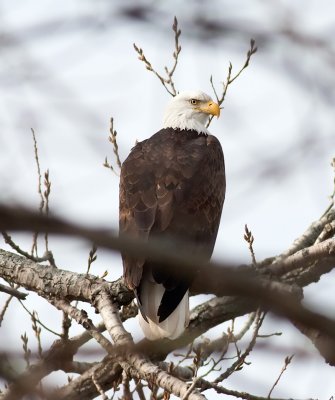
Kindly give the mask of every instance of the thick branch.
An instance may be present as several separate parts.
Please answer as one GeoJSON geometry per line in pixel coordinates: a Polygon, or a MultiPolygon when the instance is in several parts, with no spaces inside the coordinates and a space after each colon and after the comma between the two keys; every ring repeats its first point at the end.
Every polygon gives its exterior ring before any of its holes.
{"type": "Polygon", "coordinates": [[[280,263],[284,259],[300,250],[313,245],[318,237],[321,233],[326,225],[331,222],[335,220],[335,208],[333,208],[328,210],[326,214],[324,215],[318,220],[314,222],[307,228],[305,232],[296,239],[294,241],[290,247],[286,251],[276,258],[276,263],[280,263]]]}
{"type": "MultiPolygon", "coordinates": [[[[46,230],[51,233],[82,237],[88,239],[100,246],[114,250],[125,252],[131,256],[142,257],[155,261],[160,261],[164,259],[165,268],[172,268],[176,266],[185,270],[192,270],[197,266],[208,269],[212,272],[214,267],[221,268],[226,268],[224,274],[231,274],[232,271],[228,272],[227,267],[233,266],[214,263],[209,264],[205,261],[206,257],[203,258],[193,255],[186,245],[184,251],[180,252],[171,251],[171,244],[166,242],[153,240],[149,242],[138,240],[124,236],[120,237],[112,231],[90,229],[76,224],[70,223],[59,218],[49,216],[48,218],[42,216],[37,213],[21,209],[16,209],[0,206],[0,228],[24,230],[36,230],[41,231],[46,230]]],[[[329,249],[319,243],[308,250],[310,254],[317,252],[319,257],[329,257],[329,249]]],[[[313,232],[317,231],[319,234],[325,224],[335,217],[333,210],[329,210],[329,214],[322,218],[322,224],[316,222],[312,226],[317,224],[318,229],[314,228],[313,232]]],[[[298,261],[296,260],[290,264],[297,267],[301,261],[301,266],[305,266],[306,261],[304,257],[300,257],[298,261]]],[[[278,269],[282,264],[278,261],[288,257],[286,253],[275,260],[278,269]]],[[[302,237],[308,237],[311,241],[311,233],[305,233],[302,237]]],[[[204,294],[204,289],[199,291],[204,294]]],[[[308,228],[308,232],[313,228],[308,228]]],[[[265,262],[259,264],[263,266],[265,262]]],[[[290,262],[286,259],[286,263],[290,262]]]]}
{"type": "MultiPolygon", "coordinates": [[[[185,269],[192,268],[197,265],[201,268],[206,268],[206,275],[208,279],[202,281],[198,287],[198,292],[207,293],[214,293],[220,296],[224,294],[232,294],[250,297],[257,300],[254,304],[248,303],[245,308],[249,311],[259,304],[263,304],[274,311],[289,318],[298,323],[304,324],[306,328],[321,329],[324,334],[334,337],[334,322],[317,314],[305,309],[291,296],[287,296],[287,288],[290,293],[295,286],[285,288],[282,283],[276,282],[266,276],[268,269],[264,267],[267,263],[263,262],[257,273],[250,268],[238,269],[229,269],[226,265],[210,263],[201,263],[201,259],[194,260],[190,254],[175,254],[163,243],[146,243],[129,239],[124,237],[120,238],[110,232],[99,230],[93,230],[50,217],[46,219],[38,215],[23,210],[13,213],[11,209],[0,207],[0,216],[5,215],[0,223],[11,224],[12,227],[28,229],[35,226],[36,219],[40,231],[47,227],[49,232],[63,233],[88,238],[101,246],[126,251],[131,255],[147,257],[154,260],[164,258],[166,265],[170,267],[176,265],[185,269]]],[[[16,282],[34,290],[42,290],[46,288],[53,295],[60,297],[77,298],[89,302],[95,290],[99,290],[102,280],[85,276],[67,276],[64,287],[60,290],[61,280],[56,273],[56,282],[48,282],[50,275],[46,274],[47,267],[39,265],[40,270],[36,277],[31,277],[27,280],[25,275],[20,275],[20,269],[7,268],[7,260],[1,261],[1,255],[6,256],[0,252],[0,274],[9,281],[16,282]],[[44,288],[42,281],[46,278],[48,283],[44,288]],[[85,278],[88,282],[85,289],[85,278]],[[71,286],[72,279],[76,282],[71,286]],[[34,283],[42,282],[40,286],[34,283]],[[84,278],[82,282],[77,279],[84,278]],[[6,271],[3,276],[2,271],[6,271]]],[[[313,270],[313,274],[305,275],[305,281],[299,281],[299,274],[294,278],[290,277],[287,281],[292,282],[296,281],[300,284],[307,284],[318,275],[329,271],[334,265],[334,256],[329,256],[329,245],[334,246],[330,240],[327,245],[320,243],[308,249],[308,258],[304,257],[302,253],[298,256],[283,260],[283,264],[290,265],[294,268],[298,267],[301,261],[301,267],[306,267],[305,262],[315,259],[314,254],[322,258],[315,265],[323,264],[319,271],[313,270]]],[[[322,223],[314,223],[304,236],[310,241],[318,236],[328,222],[334,218],[334,213],[331,209],[328,214],[322,218],[322,223]]],[[[115,283],[111,286],[115,300],[121,303],[124,295],[129,302],[132,296],[120,282],[121,296],[115,288],[119,284],[115,283]]],[[[20,257],[11,254],[10,258],[15,258],[15,262],[24,266],[27,261],[20,257]]],[[[283,272],[286,268],[282,267],[277,258],[276,263],[277,272],[283,272]]],[[[31,263],[29,267],[30,273],[36,264],[31,263]]],[[[199,325],[208,326],[212,323],[207,322],[199,325]]],[[[223,319],[218,317],[217,323],[223,319]]],[[[241,313],[245,312],[242,306],[241,313]]],[[[210,314],[209,308],[205,311],[210,314]]]]}
{"type": "Polygon", "coordinates": [[[99,395],[98,391],[92,380],[92,376],[94,375],[96,380],[105,390],[107,390],[118,384],[122,374],[122,367],[114,360],[106,358],[101,362],[97,364],[82,374],[79,378],[75,379],[68,384],[48,396],[52,400],[89,400],[99,395]]]}
{"type": "Polygon", "coordinates": [[[277,261],[267,268],[270,272],[276,275],[282,275],[295,269],[300,267],[305,266],[312,262],[317,261],[323,258],[330,257],[334,258],[332,262],[335,262],[335,239],[328,239],[328,240],[309,247],[303,249],[283,259],[279,262],[277,261]]]}
{"type": "Polygon", "coordinates": [[[97,327],[95,327],[91,319],[89,319],[87,314],[85,310],[80,310],[76,307],[72,306],[71,304],[66,301],[57,299],[51,299],[50,302],[52,304],[60,310],[64,312],[76,321],[77,323],[82,325],[88,332],[101,346],[108,353],[113,353],[113,347],[111,343],[104,337],[97,327]]]}
{"type": "MultiPolygon", "coordinates": [[[[206,268],[207,279],[201,281],[201,291],[205,293],[214,293],[219,296],[226,294],[235,294],[252,298],[265,305],[277,313],[304,324],[308,327],[316,329],[320,328],[331,337],[335,337],[335,329],[334,322],[324,317],[310,311],[301,306],[298,301],[291,296],[287,296],[287,291],[283,292],[283,285],[275,282],[256,273],[250,269],[230,269],[223,265],[207,263],[200,268],[206,268]]],[[[0,274],[6,279],[37,291],[46,291],[48,295],[52,295],[63,298],[65,297],[76,298],[80,300],[90,301],[93,293],[104,285],[104,281],[84,275],[79,275],[60,270],[56,271],[53,267],[52,272],[45,266],[38,266],[39,270],[37,275],[33,270],[36,264],[19,256],[10,254],[10,263],[5,256],[6,252],[0,251],[0,274]]],[[[172,256],[161,249],[154,251],[153,259],[164,254],[168,266],[176,262],[179,267],[190,268],[189,255],[187,260],[177,256],[172,256]]],[[[123,237],[120,244],[114,236],[114,241],[120,248],[129,240],[123,237]]],[[[146,251],[151,254],[150,243],[146,251]]],[[[131,245],[139,245],[133,241],[130,241],[131,245]]],[[[195,264],[193,259],[191,263],[193,269],[195,264]]],[[[135,252],[136,246],[131,250],[135,252]]]]}
{"type": "MultiPolygon", "coordinates": [[[[291,288],[286,288],[280,283],[261,276],[250,269],[232,269],[220,264],[207,264],[200,266],[206,270],[207,279],[201,281],[201,289],[203,293],[213,293],[219,296],[226,294],[246,296],[253,299],[269,308],[273,311],[312,328],[321,328],[328,334],[335,337],[335,323],[330,320],[304,308],[299,303],[290,293],[291,288]]],[[[62,298],[68,297],[90,302],[94,293],[107,283],[102,280],[85,275],[71,273],[61,270],[56,271],[51,267],[38,266],[38,274],[34,270],[35,263],[10,253],[10,263],[6,262],[6,252],[0,250],[0,275],[6,279],[36,291],[41,291],[47,294],[62,298]],[[52,268],[52,274],[47,270],[52,268]],[[13,267],[8,266],[13,263],[13,267]]],[[[181,260],[181,265],[185,264],[185,269],[189,268],[189,262],[181,260]]]]}
{"type": "Polygon", "coordinates": [[[127,304],[133,299],[133,295],[125,286],[122,279],[110,284],[99,278],[92,275],[75,273],[60,269],[56,269],[52,266],[42,265],[10,252],[0,249],[0,276],[7,281],[19,284],[27,289],[38,293],[42,293],[46,296],[51,296],[63,299],[91,302],[91,297],[95,290],[100,289],[102,285],[108,285],[112,296],[116,296],[120,304],[127,304]]]}
{"type": "MultiPolygon", "coordinates": [[[[179,397],[183,397],[187,393],[188,389],[187,384],[179,379],[170,375],[139,354],[131,352],[125,353],[125,362],[119,362],[125,371],[133,377],[136,377],[153,383],[173,394],[179,397]]],[[[135,347],[131,336],[124,328],[121,322],[116,305],[112,302],[108,293],[103,290],[101,292],[96,294],[94,303],[100,314],[110,335],[115,343],[123,346],[128,344],[130,348],[135,347]]],[[[204,396],[197,393],[193,393],[188,396],[189,400],[204,400],[204,396]]]]}

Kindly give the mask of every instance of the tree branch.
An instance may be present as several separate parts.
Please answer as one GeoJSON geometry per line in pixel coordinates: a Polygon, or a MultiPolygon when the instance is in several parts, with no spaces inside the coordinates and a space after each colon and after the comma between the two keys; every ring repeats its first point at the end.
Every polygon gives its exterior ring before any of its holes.
{"type": "Polygon", "coordinates": [[[279,261],[274,262],[271,266],[268,267],[269,272],[280,276],[292,271],[293,270],[300,267],[305,266],[312,262],[320,260],[322,258],[326,258],[330,257],[335,260],[335,239],[332,238],[325,241],[300,250],[293,254],[279,261]]]}
{"type": "Polygon", "coordinates": [[[1,284],[0,285],[0,292],[6,293],[21,300],[25,300],[28,294],[27,293],[23,293],[17,290],[12,287],[1,284]]]}
{"type": "MultiPolygon", "coordinates": [[[[327,324],[324,320],[316,319],[318,323],[313,322],[313,313],[304,312],[298,302],[286,293],[280,293],[283,288],[281,284],[263,276],[247,268],[237,269],[231,269],[226,265],[215,263],[207,263],[201,262],[201,258],[192,256],[188,251],[178,254],[171,252],[165,243],[157,242],[148,243],[124,237],[118,237],[110,232],[103,230],[93,230],[77,225],[68,223],[58,218],[49,216],[48,218],[26,210],[15,210],[8,208],[0,207],[0,217],[1,224],[8,224],[13,229],[36,229],[36,223],[40,232],[45,228],[50,232],[86,237],[98,245],[109,248],[125,251],[130,255],[147,257],[153,260],[159,260],[163,257],[168,268],[177,265],[185,270],[192,268],[196,265],[201,269],[206,269],[206,275],[208,279],[202,281],[198,291],[204,293],[213,293],[219,296],[226,294],[247,296],[256,299],[278,313],[300,321],[308,326],[316,328],[320,322],[324,329],[329,329],[328,334],[332,334],[333,330],[332,323],[327,324]],[[275,291],[276,296],[272,296],[275,291]]],[[[98,289],[104,281],[91,277],[76,275],[75,282],[71,281],[72,276],[61,270],[57,272],[53,270],[53,280],[57,277],[52,286],[47,284],[49,291],[58,297],[71,297],[79,300],[90,301],[93,288],[98,289]],[[58,285],[63,273],[66,285],[58,285]]],[[[0,272],[5,279],[24,285],[28,290],[30,281],[35,283],[33,290],[46,288],[42,279],[50,279],[47,268],[43,266],[40,273],[36,278],[40,283],[40,287],[32,278],[32,271],[30,267],[25,270],[16,266],[8,268],[8,262],[6,258],[2,264],[0,251],[0,266],[4,267],[7,272],[0,272]]],[[[325,255],[329,248],[321,243],[314,248],[321,248],[321,253],[325,255]]],[[[328,262],[334,265],[334,257],[327,257],[328,262]]],[[[266,276],[266,268],[260,268],[266,276]]],[[[305,261],[301,256],[302,267],[305,261]]],[[[36,265],[30,261],[30,266],[36,265]]],[[[10,261],[14,261],[13,254],[10,261]]],[[[311,248],[309,254],[313,254],[311,248]]]]}
{"type": "MultiPolygon", "coordinates": [[[[157,385],[158,386],[179,397],[183,397],[188,391],[187,385],[182,381],[170,375],[137,353],[127,352],[125,355],[125,362],[120,362],[121,365],[126,372],[133,377],[144,379],[157,385]]],[[[131,336],[124,328],[120,319],[117,307],[111,300],[109,294],[104,290],[101,291],[95,295],[94,303],[100,314],[110,335],[115,343],[122,346],[127,344],[130,348],[134,348],[133,340],[131,336]]],[[[191,400],[204,400],[204,396],[192,392],[188,397],[191,400]]]]}

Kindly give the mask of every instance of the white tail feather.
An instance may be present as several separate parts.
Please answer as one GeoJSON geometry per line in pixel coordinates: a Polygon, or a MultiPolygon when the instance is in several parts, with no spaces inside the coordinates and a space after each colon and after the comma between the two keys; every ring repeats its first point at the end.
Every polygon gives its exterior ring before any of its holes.
{"type": "Polygon", "coordinates": [[[145,336],[150,340],[155,340],[163,338],[175,339],[183,333],[189,321],[189,295],[187,291],[179,304],[169,317],[167,317],[164,321],[159,323],[159,317],[156,315],[163,295],[165,290],[163,285],[156,283],[149,279],[144,279],[141,285],[141,297],[142,309],[148,320],[148,323],[139,312],[139,322],[145,336]]]}

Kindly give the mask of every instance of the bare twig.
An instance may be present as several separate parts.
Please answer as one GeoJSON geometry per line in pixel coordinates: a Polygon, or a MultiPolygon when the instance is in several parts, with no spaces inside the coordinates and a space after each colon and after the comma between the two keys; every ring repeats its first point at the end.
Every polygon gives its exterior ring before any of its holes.
{"type": "Polygon", "coordinates": [[[248,244],[249,250],[251,255],[252,261],[254,267],[257,267],[257,263],[253,247],[254,237],[246,224],[245,225],[245,230],[244,239],[248,244]]]}
{"type": "MultiPolygon", "coordinates": [[[[197,380],[197,387],[201,389],[201,391],[209,390],[210,389],[214,389],[217,393],[221,394],[225,394],[236,398],[240,398],[246,400],[267,400],[267,397],[258,396],[245,392],[240,392],[235,390],[231,390],[224,387],[216,383],[208,381],[200,377],[197,380]]],[[[192,371],[187,367],[174,367],[171,371],[170,363],[163,362],[159,364],[161,368],[173,374],[181,379],[186,380],[192,380],[192,371]]],[[[284,400],[286,399],[272,398],[272,400],[284,400]]]]}
{"type": "Polygon", "coordinates": [[[196,377],[193,377],[192,383],[185,394],[182,398],[182,400],[187,400],[192,392],[194,391],[200,378],[199,378],[195,376],[196,377]]]}
{"type": "MultiPolygon", "coordinates": [[[[44,182],[45,190],[43,194],[44,199],[45,201],[44,206],[45,204],[44,210],[45,208],[45,215],[48,216],[49,214],[49,198],[51,190],[51,183],[49,177],[49,170],[47,170],[44,175],[44,182]]],[[[45,245],[46,253],[49,253],[48,234],[47,230],[45,233],[45,245]]]]}
{"type": "Polygon", "coordinates": [[[52,252],[47,252],[41,257],[35,256],[23,250],[15,243],[10,235],[5,232],[2,232],[3,237],[5,242],[6,243],[19,254],[20,254],[25,257],[36,262],[40,262],[49,261],[51,266],[52,265],[52,261],[50,260],[53,260],[52,252]]]}
{"type": "Polygon", "coordinates": [[[12,287],[1,284],[0,285],[0,292],[6,293],[21,300],[25,300],[28,294],[27,293],[23,293],[12,287]]]}
{"type": "MultiPolygon", "coordinates": [[[[37,168],[38,180],[38,186],[37,190],[40,197],[40,201],[39,210],[41,214],[44,206],[44,199],[42,191],[42,183],[41,170],[39,160],[38,150],[36,137],[35,132],[33,128],[31,128],[32,135],[34,144],[34,150],[35,160],[37,168]]],[[[38,233],[39,232],[35,231],[33,237],[33,242],[31,250],[31,255],[36,255],[34,256],[38,257],[37,246],[38,233]]]]}
{"type": "Polygon", "coordinates": [[[5,314],[8,309],[10,303],[14,297],[15,296],[10,295],[5,302],[3,307],[0,313],[0,327],[1,327],[5,314]]]}
{"type": "MultiPolygon", "coordinates": [[[[38,150],[37,141],[34,129],[31,128],[32,135],[34,144],[34,152],[37,169],[38,181],[38,192],[40,199],[39,211],[42,215],[44,210],[47,218],[49,214],[49,199],[51,191],[51,183],[49,177],[49,170],[46,171],[44,175],[44,185],[45,189],[42,193],[42,180],[40,164],[38,150]]],[[[52,253],[49,249],[48,238],[48,232],[46,228],[44,236],[45,244],[45,253],[43,257],[38,257],[38,252],[37,248],[38,244],[38,236],[39,232],[35,231],[33,235],[33,242],[30,254],[30,256],[35,257],[35,260],[39,260],[38,262],[44,261],[48,261],[52,266],[56,267],[55,261],[52,253]]],[[[17,246],[16,251],[20,251],[20,254],[27,253],[22,251],[12,240],[9,244],[14,248],[13,245],[17,246]]]]}
{"type": "Polygon", "coordinates": [[[110,120],[110,134],[108,140],[112,143],[113,147],[113,151],[116,159],[117,164],[120,170],[121,170],[121,165],[122,165],[119,154],[118,150],[118,146],[116,138],[117,136],[117,132],[114,128],[114,124],[113,119],[112,117],[110,120]]]}
{"type": "MultiPolygon", "coordinates": [[[[232,67],[233,69],[231,62],[229,64],[228,73],[225,82],[222,82],[223,87],[221,96],[219,97],[214,85],[212,75],[210,78],[210,82],[216,99],[219,106],[221,106],[225,99],[228,88],[241,74],[248,66],[250,62],[251,56],[257,52],[257,48],[255,45],[255,40],[251,38],[250,43],[250,47],[247,53],[246,61],[239,71],[233,76],[232,75],[232,67]]],[[[207,127],[209,126],[213,118],[213,116],[211,116],[207,125],[207,127]]]]}
{"type": "Polygon", "coordinates": [[[88,262],[86,273],[87,275],[90,274],[90,270],[92,263],[96,261],[97,257],[97,248],[95,244],[93,244],[92,248],[89,253],[88,262]]]}
{"type": "Polygon", "coordinates": [[[329,206],[327,208],[323,214],[322,217],[325,215],[334,207],[335,203],[335,157],[334,157],[331,162],[331,167],[332,165],[334,175],[333,182],[333,191],[331,195],[329,196],[330,202],[329,206]]]}
{"type": "Polygon", "coordinates": [[[247,357],[255,346],[258,333],[261,326],[263,322],[264,318],[265,315],[260,312],[260,310],[258,310],[256,314],[256,320],[253,335],[251,340],[245,351],[241,354],[238,355],[238,359],[223,373],[214,380],[214,383],[218,383],[226,379],[235,371],[241,368],[242,368],[246,361],[245,361],[247,357]]]}
{"type": "MultiPolygon", "coordinates": [[[[35,311],[34,310],[36,322],[40,325],[45,329],[51,333],[57,336],[61,337],[61,334],[58,333],[49,328],[43,323],[42,323],[40,319],[36,317],[37,315],[35,311]]],[[[19,301],[21,305],[28,314],[29,314],[32,319],[33,317],[33,312],[32,312],[23,304],[21,300],[19,300],[19,301]]]]}
{"type": "Polygon", "coordinates": [[[22,336],[21,334],[21,339],[23,343],[24,357],[24,358],[26,362],[27,367],[31,366],[30,365],[30,363],[31,351],[28,346],[28,337],[25,332],[22,336]]]}
{"type": "Polygon", "coordinates": [[[106,156],[104,161],[102,165],[108,169],[109,169],[113,172],[118,176],[118,175],[111,164],[108,161],[107,156],[106,156]]]}
{"type": "MultiPolygon", "coordinates": [[[[251,393],[245,392],[241,392],[234,390],[228,389],[224,387],[213,382],[209,382],[203,379],[202,379],[198,381],[198,386],[202,391],[210,389],[214,389],[218,394],[225,394],[233,397],[242,399],[247,400],[269,400],[267,399],[269,398],[256,395],[252,395],[251,393]]],[[[289,399],[279,398],[272,398],[272,400],[287,400],[289,399]]],[[[290,400],[294,400],[291,397],[290,400]]],[[[313,399],[308,399],[311,400],[313,399]]]]}
{"type": "MultiPolygon", "coordinates": [[[[227,334],[225,333],[219,338],[215,340],[209,340],[205,338],[192,349],[196,352],[200,360],[206,360],[212,352],[219,352],[220,356],[218,360],[212,364],[212,368],[207,371],[214,370],[217,366],[223,359],[231,343],[236,343],[241,340],[248,331],[254,322],[256,318],[257,313],[254,312],[250,314],[248,319],[240,331],[236,335],[231,328],[229,329],[227,334]]],[[[202,375],[203,377],[207,375],[202,375]]]]}
{"type": "Polygon", "coordinates": [[[170,70],[166,65],[164,69],[166,77],[156,71],[151,64],[144,54],[142,48],[137,47],[135,43],[133,44],[134,48],[138,55],[140,61],[144,62],[145,66],[147,70],[153,72],[157,77],[168,93],[172,96],[176,96],[177,92],[173,78],[178,62],[178,58],[181,51],[181,47],[179,43],[179,38],[181,34],[181,30],[178,27],[178,22],[176,17],[174,17],[174,21],[172,27],[174,33],[175,45],[173,56],[174,61],[170,70]]]}
{"type": "Polygon", "coordinates": [[[267,398],[270,399],[271,397],[271,395],[276,386],[279,382],[283,374],[287,368],[288,366],[291,362],[294,356],[295,355],[293,355],[285,357],[284,364],[278,377],[274,383],[270,390],[267,398]]]}
{"type": "Polygon", "coordinates": [[[194,352],[198,355],[198,357],[202,362],[202,360],[206,360],[213,352],[220,352],[222,358],[225,355],[228,349],[230,342],[230,335],[224,333],[221,337],[215,340],[210,340],[206,338],[205,338],[193,348],[194,352]]]}
{"type": "MultiPolygon", "coordinates": [[[[114,128],[114,124],[113,117],[111,117],[110,122],[110,133],[108,137],[109,142],[112,143],[113,147],[113,151],[116,161],[119,170],[121,170],[122,163],[120,159],[118,147],[117,139],[117,132],[114,128]]],[[[115,170],[113,166],[109,163],[107,158],[106,156],[104,161],[103,166],[109,169],[113,172],[118,176],[120,175],[115,171],[115,170]]]]}
{"type": "Polygon", "coordinates": [[[31,318],[32,322],[32,328],[35,334],[35,336],[37,340],[38,346],[38,354],[41,359],[42,357],[42,352],[41,333],[41,327],[39,326],[38,325],[37,321],[38,317],[36,311],[33,311],[31,318]]]}

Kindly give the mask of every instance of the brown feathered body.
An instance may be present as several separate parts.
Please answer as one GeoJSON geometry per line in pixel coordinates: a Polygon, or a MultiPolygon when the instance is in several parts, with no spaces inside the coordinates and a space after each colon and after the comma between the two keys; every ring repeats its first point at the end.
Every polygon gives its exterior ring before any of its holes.
{"type": "MultiPolygon", "coordinates": [[[[148,139],[136,144],[122,165],[120,184],[120,233],[147,240],[153,237],[173,242],[172,250],[177,252],[186,246],[210,258],[213,250],[218,230],[225,193],[225,173],[223,152],[217,137],[192,130],[166,128],[161,130],[148,139]]],[[[140,322],[146,336],[150,339],[165,337],[172,339],[179,336],[188,323],[189,314],[188,301],[188,290],[192,282],[193,276],[189,274],[185,275],[177,268],[170,271],[156,263],[150,262],[143,259],[134,259],[123,253],[124,276],[127,286],[135,291],[141,312],[140,322]]]]}

